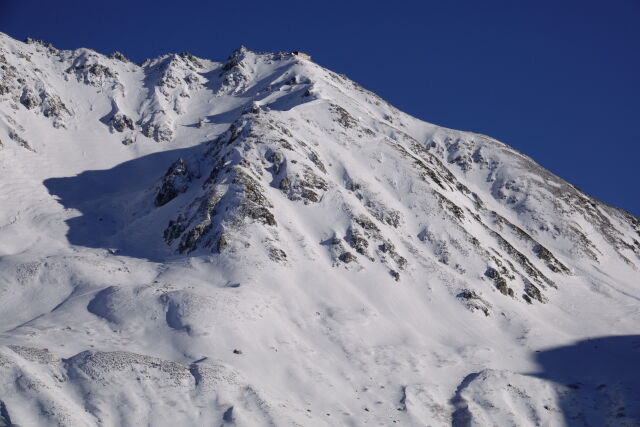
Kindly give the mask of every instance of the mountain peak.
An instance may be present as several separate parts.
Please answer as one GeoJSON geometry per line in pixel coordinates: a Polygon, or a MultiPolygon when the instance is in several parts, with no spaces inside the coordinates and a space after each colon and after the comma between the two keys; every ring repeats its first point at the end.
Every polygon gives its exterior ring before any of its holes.
{"type": "Polygon", "coordinates": [[[555,397],[569,396],[573,405],[596,397],[606,404],[600,415],[608,420],[621,405],[619,396],[637,390],[637,383],[591,377],[578,379],[586,394],[565,387],[579,381],[554,369],[533,377],[539,362],[549,367],[547,348],[606,334],[628,334],[638,330],[637,279],[640,266],[640,221],[630,214],[597,201],[508,146],[487,136],[439,127],[407,115],[349,79],[315,64],[302,52],[256,53],[241,47],[220,63],[184,52],[164,55],[136,66],[118,52],[105,56],[87,49],[60,51],[40,42],[20,43],[3,36],[0,42],[0,234],[0,392],[0,420],[8,424],[106,424],[132,420],[139,424],[199,424],[213,420],[241,425],[454,424],[463,419],[482,424],[494,415],[500,424],[560,423],[555,397]]]}

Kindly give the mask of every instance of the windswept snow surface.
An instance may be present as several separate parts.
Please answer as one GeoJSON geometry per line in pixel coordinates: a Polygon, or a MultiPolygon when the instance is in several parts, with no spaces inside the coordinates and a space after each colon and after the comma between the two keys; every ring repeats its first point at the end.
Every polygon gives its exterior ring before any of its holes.
{"type": "Polygon", "coordinates": [[[241,48],[219,63],[183,53],[167,55],[136,65],[117,53],[106,57],[87,49],[61,51],[40,41],[18,42],[0,33],[0,425],[202,425],[275,426],[450,425],[639,425],[640,328],[640,221],[627,213],[599,202],[502,143],[482,135],[441,128],[406,115],[353,82],[293,53],[255,53],[241,48]]]}

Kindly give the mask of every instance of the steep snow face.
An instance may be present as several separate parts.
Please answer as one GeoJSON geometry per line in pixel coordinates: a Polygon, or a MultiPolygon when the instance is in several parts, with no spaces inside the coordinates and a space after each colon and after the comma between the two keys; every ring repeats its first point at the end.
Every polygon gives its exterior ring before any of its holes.
{"type": "Polygon", "coordinates": [[[61,51],[36,40],[20,43],[0,34],[0,400],[0,424],[127,425],[359,425],[374,423],[381,425],[548,425],[595,420],[633,425],[640,422],[639,410],[628,398],[639,391],[636,379],[620,374],[630,367],[640,348],[636,336],[592,345],[588,338],[638,333],[640,322],[640,222],[631,215],[593,199],[509,147],[486,136],[442,128],[408,116],[351,81],[293,53],[259,54],[240,48],[220,63],[185,54],[167,55],[136,65],[117,52],[107,57],[87,49],[61,51]],[[575,364],[576,351],[551,350],[585,347],[584,371],[557,369],[575,364]],[[594,411],[592,399],[610,402],[594,411]]]}

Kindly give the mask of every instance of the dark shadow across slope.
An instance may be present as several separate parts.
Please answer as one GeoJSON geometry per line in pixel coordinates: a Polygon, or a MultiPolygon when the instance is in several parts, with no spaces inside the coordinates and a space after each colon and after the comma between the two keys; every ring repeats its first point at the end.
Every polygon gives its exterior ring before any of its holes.
{"type": "Polygon", "coordinates": [[[76,176],[46,179],[43,183],[51,194],[59,197],[59,201],[65,208],[78,210],[80,215],[66,220],[68,227],[67,238],[72,245],[113,250],[123,255],[155,261],[162,261],[172,256],[167,246],[162,239],[162,232],[175,211],[171,202],[157,209],[153,202],[158,184],[170,165],[178,158],[186,159],[202,147],[196,146],[189,148],[172,150],[155,153],[122,163],[110,169],[85,171],[76,176]]]}
{"type": "Polygon", "coordinates": [[[601,337],[580,341],[572,345],[548,349],[537,353],[536,360],[543,370],[533,375],[556,383],[562,386],[558,399],[568,426],[602,426],[606,425],[629,426],[640,426],[640,335],[601,337]]]}

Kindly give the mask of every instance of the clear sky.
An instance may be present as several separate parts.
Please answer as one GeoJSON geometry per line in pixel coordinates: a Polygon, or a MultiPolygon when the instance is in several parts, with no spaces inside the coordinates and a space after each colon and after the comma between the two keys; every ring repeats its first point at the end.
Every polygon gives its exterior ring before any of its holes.
{"type": "Polygon", "coordinates": [[[533,157],[537,162],[597,198],[640,216],[640,0],[414,1],[248,1],[142,1],[0,0],[0,30],[19,40],[28,36],[42,39],[64,49],[89,47],[105,54],[117,49],[136,62],[168,52],[190,51],[198,56],[220,60],[241,44],[258,51],[302,50],[311,54],[317,63],[348,76],[401,109],[426,121],[453,128],[483,133],[494,137],[533,157]]]}

